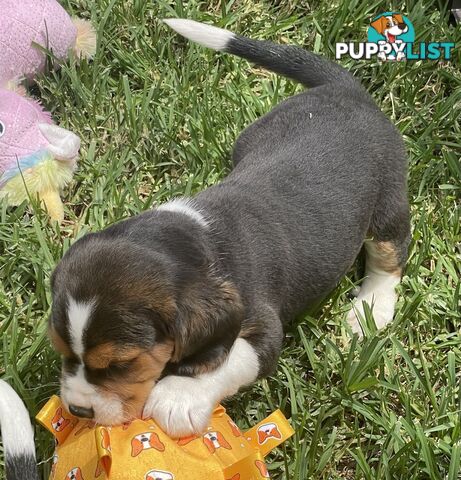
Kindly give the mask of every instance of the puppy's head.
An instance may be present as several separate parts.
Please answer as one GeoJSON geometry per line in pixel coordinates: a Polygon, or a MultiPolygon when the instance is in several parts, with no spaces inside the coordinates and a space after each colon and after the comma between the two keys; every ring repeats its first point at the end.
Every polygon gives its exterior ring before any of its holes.
{"type": "Polygon", "coordinates": [[[164,251],[135,243],[124,237],[91,234],[78,241],[69,249],[51,277],[53,306],[49,324],[49,335],[54,346],[63,358],[61,389],[62,398],[69,411],[78,416],[92,418],[100,424],[118,424],[141,415],[143,407],[151,390],[164,371],[166,366],[181,373],[181,369],[188,373],[193,370],[199,371],[222,361],[236,338],[240,327],[240,304],[238,295],[233,286],[210,275],[206,260],[200,259],[197,253],[173,255],[171,243],[164,251]]]}

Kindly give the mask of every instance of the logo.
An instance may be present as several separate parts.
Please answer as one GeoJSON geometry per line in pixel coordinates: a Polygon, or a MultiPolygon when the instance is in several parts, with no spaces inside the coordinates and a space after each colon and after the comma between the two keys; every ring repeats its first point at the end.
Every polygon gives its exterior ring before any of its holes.
{"type": "Polygon", "coordinates": [[[449,60],[451,57],[451,51],[454,47],[454,42],[422,42],[418,44],[415,43],[415,30],[411,21],[405,16],[399,13],[393,12],[385,12],[373,18],[370,23],[367,34],[367,42],[341,42],[336,44],[336,59],[341,59],[344,55],[348,55],[354,59],[370,59],[375,56],[382,61],[427,60],[435,60],[442,59],[449,60]]]}
{"type": "Polygon", "coordinates": [[[375,18],[368,29],[368,42],[377,44],[383,48],[378,53],[378,58],[384,61],[389,60],[403,60],[406,56],[405,48],[407,43],[414,43],[415,37],[414,27],[408,18],[399,14],[387,12],[375,18]],[[390,52],[386,53],[387,49],[390,52]]]}

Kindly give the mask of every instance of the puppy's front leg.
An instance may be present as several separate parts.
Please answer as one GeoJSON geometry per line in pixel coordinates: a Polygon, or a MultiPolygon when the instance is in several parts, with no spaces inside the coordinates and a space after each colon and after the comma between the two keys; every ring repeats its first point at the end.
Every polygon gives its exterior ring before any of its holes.
{"type": "Polygon", "coordinates": [[[258,354],[252,345],[246,339],[238,338],[235,342],[227,358],[222,365],[215,370],[195,377],[173,376],[167,376],[156,384],[149,397],[144,409],[144,417],[153,417],[164,431],[174,438],[190,435],[196,433],[203,433],[208,425],[213,409],[223,398],[237,393],[240,387],[250,384],[257,379],[260,369],[258,354]]]}

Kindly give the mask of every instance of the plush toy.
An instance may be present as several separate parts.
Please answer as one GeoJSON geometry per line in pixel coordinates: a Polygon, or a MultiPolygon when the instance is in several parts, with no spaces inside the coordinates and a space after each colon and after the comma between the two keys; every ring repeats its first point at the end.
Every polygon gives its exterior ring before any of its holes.
{"type": "Polygon", "coordinates": [[[220,405],[214,410],[209,429],[203,434],[179,439],[170,438],[151,420],[136,420],[117,427],[96,426],[93,422],[75,417],[66,411],[59,398],[54,395],[37,416],[37,420],[54,435],[57,444],[50,479],[69,480],[259,480],[270,478],[263,456],[295,433],[281,412],[277,411],[248,431],[242,433],[220,405]]]}
{"type": "Polygon", "coordinates": [[[58,60],[66,58],[72,49],[77,56],[89,57],[94,54],[96,47],[96,35],[90,23],[79,19],[72,19],[56,0],[2,0],[0,6],[0,86],[5,86],[9,81],[25,78],[30,79],[37,73],[43,70],[46,60],[44,49],[49,49],[58,60]]]}
{"type": "Polygon", "coordinates": [[[22,96],[15,92],[0,89],[0,200],[6,201],[10,205],[17,205],[30,198],[39,198],[44,204],[52,220],[61,222],[63,218],[63,207],[60,197],[60,190],[71,180],[76,164],[80,144],[80,140],[76,135],[69,131],[54,125],[49,114],[35,101],[22,96]]]}

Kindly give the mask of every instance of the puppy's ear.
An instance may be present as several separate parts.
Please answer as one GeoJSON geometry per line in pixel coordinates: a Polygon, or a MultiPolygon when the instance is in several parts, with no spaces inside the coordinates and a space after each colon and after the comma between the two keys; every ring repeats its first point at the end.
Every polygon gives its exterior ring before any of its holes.
{"type": "Polygon", "coordinates": [[[232,282],[208,278],[208,280],[194,286],[179,300],[174,330],[174,339],[175,343],[171,366],[174,372],[181,375],[189,375],[201,373],[216,368],[224,360],[240,332],[243,314],[243,309],[239,293],[232,282]]]}
{"type": "Polygon", "coordinates": [[[371,25],[378,33],[383,34],[385,30],[387,25],[387,21],[386,17],[383,16],[371,23],[371,25]]]}
{"type": "Polygon", "coordinates": [[[400,14],[394,14],[393,17],[395,22],[399,24],[403,24],[404,23],[403,16],[400,14]]]}

